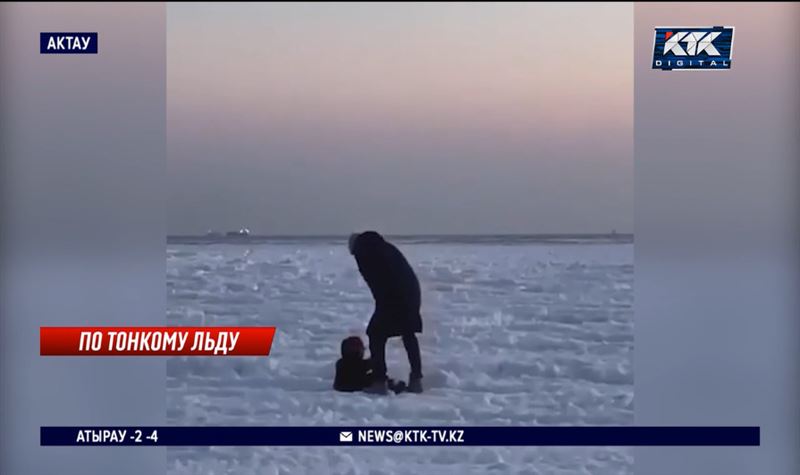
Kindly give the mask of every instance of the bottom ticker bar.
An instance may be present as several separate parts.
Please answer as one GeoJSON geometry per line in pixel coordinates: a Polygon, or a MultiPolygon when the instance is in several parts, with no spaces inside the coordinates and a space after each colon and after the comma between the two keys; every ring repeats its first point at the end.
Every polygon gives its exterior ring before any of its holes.
{"type": "Polygon", "coordinates": [[[397,445],[508,446],[760,446],[760,428],[739,426],[609,426],[459,427],[268,427],[244,426],[180,426],[82,427],[48,426],[40,428],[40,445],[45,446],[98,446],[288,446],[397,445]]]}

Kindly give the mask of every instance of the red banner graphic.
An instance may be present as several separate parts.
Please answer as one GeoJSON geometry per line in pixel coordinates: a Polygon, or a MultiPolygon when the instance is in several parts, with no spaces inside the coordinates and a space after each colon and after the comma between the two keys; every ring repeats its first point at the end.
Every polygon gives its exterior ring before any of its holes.
{"type": "Polygon", "coordinates": [[[276,327],[40,327],[40,355],[45,356],[235,356],[265,356],[269,355],[276,327]]]}

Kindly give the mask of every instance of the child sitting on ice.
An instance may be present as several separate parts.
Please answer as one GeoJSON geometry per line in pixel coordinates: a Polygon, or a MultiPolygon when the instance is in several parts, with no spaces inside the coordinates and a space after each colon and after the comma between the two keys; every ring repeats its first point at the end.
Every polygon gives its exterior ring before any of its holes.
{"type": "MultiPolygon", "coordinates": [[[[351,336],[343,340],[341,344],[341,358],[337,361],[335,378],[333,388],[338,391],[349,392],[360,391],[368,387],[372,382],[372,373],[370,360],[364,358],[365,347],[359,336],[351,336]]],[[[396,393],[404,392],[406,385],[403,381],[398,382],[388,379],[388,388],[396,393]]]]}

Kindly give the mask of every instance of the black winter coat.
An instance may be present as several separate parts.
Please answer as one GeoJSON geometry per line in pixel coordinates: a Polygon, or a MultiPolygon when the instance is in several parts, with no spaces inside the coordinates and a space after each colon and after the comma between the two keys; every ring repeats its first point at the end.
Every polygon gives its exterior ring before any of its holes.
{"type": "Polygon", "coordinates": [[[359,270],[370,289],[375,301],[375,309],[367,329],[367,335],[386,337],[398,336],[422,332],[422,321],[420,313],[421,295],[419,282],[411,266],[400,251],[375,231],[367,231],[355,237],[351,250],[357,262],[359,270]]]}
{"type": "Polygon", "coordinates": [[[349,392],[360,391],[369,386],[372,380],[370,361],[360,358],[340,358],[336,364],[336,370],[334,382],[334,389],[338,391],[349,392]]]}

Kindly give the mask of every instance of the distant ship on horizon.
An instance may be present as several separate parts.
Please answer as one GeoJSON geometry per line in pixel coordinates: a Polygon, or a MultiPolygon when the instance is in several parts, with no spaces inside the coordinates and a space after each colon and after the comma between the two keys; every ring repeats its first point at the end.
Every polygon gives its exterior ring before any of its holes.
{"type": "Polygon", "coordinates": [[[234,231],[229,231],[224,234],[218,231],[212,230],[208,230],[204,236],[212,238],[231,237],[248,237],[251,233],[249,228],[243,227],[238,230],[234,231]]]}
{"type": "Polygon", "coordinates": [[[250,230],[247,228],[241,228],[237,231],[230,231],[226,232],[226,237],[246,237],[250,235],[250,230]]]}

